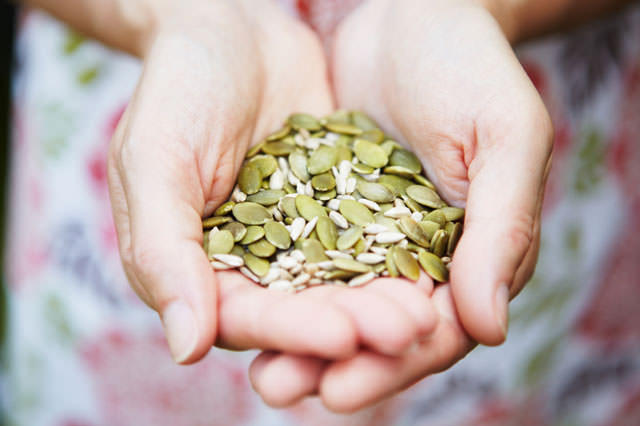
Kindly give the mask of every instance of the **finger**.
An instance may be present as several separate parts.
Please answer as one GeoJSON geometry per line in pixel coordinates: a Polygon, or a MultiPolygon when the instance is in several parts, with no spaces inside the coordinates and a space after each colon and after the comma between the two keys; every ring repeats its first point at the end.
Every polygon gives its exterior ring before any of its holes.
{"type": "Polygon", "coordinates": [[[417,329],[417,333],[420,338],[427,336],[433,332],[437,324],[438,318],[437,313],[430,299],[430,296],[433,290],[433,281],[426,274],[422,273],[418,281],[412,284],[406,280],[393,278],[385,278],[377,279],[367,285],[367,290],[376,292],[385,298],[393,301],[400,307],[404,309],[413,321],[417,329]]]}
{"type": "Polygon", "coordinates": [[[357,331],[350,317],[335,304],[327,300],[338,288],[330,289],[326,297],[313,297],[308,294],[310,290],[297,294],[266,290],[236,272],[230,271],[219,271],[218,275],[220,286],[219,338],[216,345],[234,349],[270,349],[290,352],[298,354],[309,354],[334,359],[346,358],[353,355],[357,349],[358,341],[357,331]]]}
{"type": "Polygon", "coordinates": [[[516,273],[536,236],[534,225],[538,209],[542,202],[541,191],[544,187],[544,171],[550,155],[551,143],[550,122],[542,106],[538,112],[532,113],[532,125],[507,130],[502,133],[477,133],[478,154],[469,167],[470,182],[463,235],[454,255],[451,271],[451,281],[454,297],[462,324],[471,336],[483,344],[494,345],[504,342],[507,331],[507,305],[509,298],[509,288],[513,285],[516,273]]]}
{"type": "Polygon", "coordinates": [[[434,333],[414,349],[399,357],[390,357],[371,352],[363,351],[351,359],[343,361],[338,361],[328,366],[324,371],[319,389],[320,396],[324,404],[332,411],[343,413],[352,412],[375,403],[408,387],[428,375],[445,370],[465,355],[474,345],[455,318],[454,306],[448,286],[439,286],[434,293],[434,302],[442,316],[434,333]]]}
{"type": "Polygon", "coordinates": [[[318,358],[288,354],[261,353],[251,364],[249,375],[253,387],[267,405],[277,408],[293,405],[305,397],[315,393],[319,385],[322,373],[328,362],[318,358]]]}

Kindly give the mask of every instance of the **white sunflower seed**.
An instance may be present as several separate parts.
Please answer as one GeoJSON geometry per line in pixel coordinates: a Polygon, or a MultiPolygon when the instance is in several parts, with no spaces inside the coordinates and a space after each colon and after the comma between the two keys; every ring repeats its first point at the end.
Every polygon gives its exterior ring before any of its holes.
{"type": "Polygon", "coordinates": [[[357,261],[367,264],[377,264],[382,262],[385,261],[386,257],[382,255],[371,253],[360,253],[356,258],[357,261]]]}
{"type": "Polygon", "coordinates": [[[401,241],[406,238],[406,235],[400,232],[385,231],[377,234],[376,233],[375,240],[378,243],[384,244],[391,243],[396,243],[401,241]]]}
{"type": "Polygon", "coordinates": [[[365,198],[360,198],[362,199],[358,200],[359,202],[369,208],[370,210],[375,211],[377,212],[381,210],[380,206],[376,202],[369,200],[365,198]]]}
{"type": "Polygon", "coordinates": [[[367,283],[375,278],[375,273],[373,272],[370,272],[356,276],[353,278],[349,280],[348,285],[350,287],[354,287],[363,285],[367,283]]]}
{"type": "Polygon", "coordinates": [[[329,214],[329,218],[339,227],[343,229],[347,229],[349,228],[349,224],[346,218],[336,211],[331,211],[329,214]]]}
{"type": "Polygon", "coordinates": [[[411,215],[411,211],[406,207],[402,206],[403,207],[394,207],[388,210],[384,213],[385,216],[393,218],[399,218],[405,216],[409,216],[411,215]]]}
{"type": "Polygon", "coordinates": [[[300,217],[294,219],[290,226],[289,233],[290,233],[290,237],[293,241],[297,241],[298,239],[301,235],[303,231],[305,226],[305,222],[304,218],[300,217]]]}
{"type": "Polygon", "coordinates": [[[325,253],[327,256],[333,259],[341,258],[346,259],[352,259],[351,255],[342,251],[334,250],[326,250],[325,253]]]}
{"type": "Polygon", "coordinates": [[[284,186],[284,176],[283,172],[279,169],[275,169],[277,170],[270,176],[269,181],[269,185],[270,189],[275,190],[281,190],[284,186]]]}
{"type": "Polygon", "coordinates": [[[315,227],[316,224],[318,220],[318,216],[316,216],[306,224],[301,235],[301,238],[304,239],[308,237],[311,233],[315,227]]]}
{"type": "Polygon", "coordinates": [[[244,261],[242,257],[236,255],[230,254],[214,254],[212,257],[218,261],[226,264],[232,267],[239,267],[243,265],[244,265],[244,261]]]}

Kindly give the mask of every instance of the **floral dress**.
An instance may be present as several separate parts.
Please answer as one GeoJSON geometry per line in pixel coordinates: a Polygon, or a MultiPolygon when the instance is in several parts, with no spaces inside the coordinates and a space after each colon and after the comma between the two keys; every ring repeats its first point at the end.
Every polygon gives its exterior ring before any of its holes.
{"type": "MultiPolygon", "coordinates": [[[[543,97],[555,123],[554,167],[549,178],[538,268],[532,281],[511,305],[510,333],[505,344],[497,348],[478,348],[447,372],[425,379],[394,398],[353,415],[329,414],[317,400],[309,399],[287,410],[271,410],[251,390],[245,370],[255,353],[235,353],[214,349],[199,363],[186,367],[173,364],[156,314],[141,303],[128,286],[120,264],[108,197],[105,161],[108,143],[141,71],[139,61],[83,39],[44,13],[27,11],[21,18],[17,40],[17,63],[13,83],[11,182],[5,281],[9,307],[6,365],[0,376],[0,396],[6,424],[25,426],[272,426],[418,426],[497,425],[620,426],[640,425],[640,7],[637,3],[617,15],[569,33],[523,45],[517,50],[521,61],[543,97]]],[[[336,24],[358,1],[282,0],[281,4],[329,40],[336,24]]]]}

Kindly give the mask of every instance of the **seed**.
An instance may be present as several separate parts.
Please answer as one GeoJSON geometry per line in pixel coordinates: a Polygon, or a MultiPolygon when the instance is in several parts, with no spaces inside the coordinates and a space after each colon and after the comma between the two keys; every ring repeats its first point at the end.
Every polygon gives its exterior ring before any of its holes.
{"type": "Polygon", "coordinates": [[[330,209],[336,211],[339,209],[340,201],[339,199],[331,199],[333,200],[329,200],[326,205],[330,209]]]}
{"type": "Polygon", "coordinates": [[[307,170],[311,175],[315,175],[327,172],[337,163],[337,152],[334,147],[326,146],[321,146],[311,154],[307,163],[307,170]]]}
{"type": "Polygon", "coordinates": [[[274,267],[270,268],[266,275],[264,275],[261,279],[261,283],[265,285],[269,284],[277,280],[280,276],[281,272],[279,268],[272,268],[274,267]]]}
{"type": "Polygon", "coordinates": [[[364,139],[356,139],[354,142],[353,149],[359,161],[374,168],[384,167],[388,161],[388,157],[386,153],[379,145],[364,139]]]}
{"type": "Polygon", "coordinates": [[[385,186],[395,194],[393,195],[406,195],[406,189],[410,186],[414,184],[407,179],[397,176],[390,174],[382,174],[378,180],[378,183],[385,186]]]}
{"type": "Polygon", "coordinates": [[[375,239],[376,242],[382,244],[395,243],[400,241],[406,238],[405,234],[401,232],[394,232],[387,231],[376,234],[375,239]]]}
{"type": "Polygon", "coordinates": [[[352,200],[342,200],[340,204],[339,211],[349,222],[354,224],[363,226],[374,222],[374,218],[373,215],[369,209],[356,201],[352,200]]]}
{"type": "Polygon", "coordinates": [[[283,190],[262,189],[258,192],[248,196],[247,198],[247,202],[252,202],[260,204],[265,206],[269,206],[274,204],[284,197],[285,193],[283,190]]]}
{"type": "Polygon", "coordinates": [[[271,176],[269,182],[269,186],[271,190],[282,190],[284,187],[285,180],[285,176],[283,172],[279,169],[278,168],[271,176]]]}
{"type": "Polygon", "coordinates": [[[300,236],[301,236],[304,229],[306,223],[304,219],[300,217],[296,217],[298,218],[295,218],[290,226],[289,231],[290,236],[291,240],[296,241],[297,241],[300,236]]]}
{"type": "Polygon", "coordinates": [[[221,231],[213,232],[209,234],[208,245],[208,254],[210,258],[217,254],[226,254],[230,253],[234,245],[234,240],[233,236],[231,232],[224,230],[226,231],[221,231]]]}
{"type": "Polygon", "coordinates": [[[317,240],[313,239],[307,239],[302,242],[302,251],[307,262],[313,263],[326,261],[328,258],[325,254],[325,250],[321,243],[317,240]]]}
{"type": "Polygon", "coordinates": [[[398,220],[399,227],[406,235],[408,237],[419,245],[428,248],[430,243],[430,241],[427,236],[422,227],[414,220],[409,216],[404,216],[398,220]]]}
{"type": "Polygon", "coordinates": [[[262,181],[262,177],[258,168],[249,164],[245,164],[241,169],[239,173],[238,179],[238,183],[240,190],[247,194],[253,194],[259,191],[262,181]]]}
{"type": "Polygon", "coordinates": [[[303,273],[299,275],[292,281],[292,285],[296,286],[300,285],[305,284],[311,279],[311,275],[307,273],[303,273]]]}
{"type": "Polygon", "coordinates": [[[392,246],[388,251],[385,258],[385,265],[389,274],[389,276],[394,277],[394,278],[399,276],[399,272],[396,266],[394,258],[395,256],[395,252],[394,254],[395,247],[392,246]]]}
{"type": "Polygon", "coordinates": [[[438,210],[444,215],[444,216],[447,222],[448,221],[453,222],[458,221],[463,219],[465,214],[465,210],[460,208],[454,207],[444,207],[438,210]]]}
{"type": "Polygon", "coordinates": [[[360,253],[356,258],[357,261],[367,264],[372,265],[380,263],[384,261],[386,256],[372,253],[360,253]]]}
{"type": "Polygon", "coordinates": [[[239,189],[240,188],[236,186],[236,187],[232,193],[231,200],[237,203],[246,201],[246,194],[239,189]]]}
{"type": "Polygon", "coordinates": [[[260,281],[258,277],[245,266],[239,268],[240,272],[248,278],[257,283],[260,281]]]}
{"type": "Polygon", "coordinates": [[[331,132],[349,135],[353,136],[362,134],[362,129],[355,126],[347,123],[333,122],[327,122],[324,127],[331,132]]]}
{"type": "Polygon", "coordinates": [[[348,178],[346,182],[345,192],[348,194],[350,194],[354,192],[356,188],[357,182],[358,181],[354,178],[348,178]]]}
{"type": "Polygon", "coordinates": [[[386,187],[378,183],[372,182],[368,182],[363,180],[358,182],[356,187],[358,191],[367,199],[379,203],[383,203],[392,202],[395,198],[394,193],[386,187]]]}
{"type": "Polygon", "coordinates": [[[255,242],[264,237],[264,231],[263,227],[259,226],[252,225],[247,227],[245,235],[239,243],[243,245],[248,245],[255,242]]]}
{"type": "Polygon", "coordinates": [[[247,230],[245,226],[238,222],[230,222],[226,224],[220,229],[230,231],[233,236],[234,242],[238,242],[242,240],[246,234],[247,230]]]}
{"type": "Polygon", "coordinates": [[[337,258],[333,260],[334,266],[338,269],[345,270],[350,272],[361,273],[366,273],[371,270],[370,266],[352,259],[342,258],[337,258]]]}
{"type": "Polygon", "coordinates": [[[241,266],[245,263],[244,262],[242,257],[231,254],[214,254],[212,257],[216,260],[217,260],[228,265],[233,267],[237,267],[241,266]]]}
{"type": "Polygon", "coordinates": [[[430,249],[432,253],[439,257],[444,256],[446,251],[448,235],[447,235],[446,231],[442,230],[438,230],[433,236],[430,243],[430,249]]]}
{"type": "Polygon", "coordinates": [[[433,190],[437,190],[436,189],[432,182],[430,181],[425,177],[419,174],[414,174],[413,179],[419,184],[425,186],[433,190]]]}
{"type": "Polygon", "coordinates": [[[223,270],[234,269],[235,267],[219,261],[214,260],[210,262],[210,263],[215,270],[223,270]]]}
{"type": "Polygon", "coordinates": [[[253,243],[248,245],[249,251],[256,256],[264,258],[269,257],[275,253],[276,247],[264,238],[253,243]]]}
{"type": "Polygon", "coordinates": [[[290,235],[288,231],[282,223],[273,221],[269,221],[264,225],[265,237],[272,245],[280,249],[285,250],[289,248],[291,244],[291,240],[290,235]]]}
{"type": "Polygon", "coordinates": [[[418,260],[420,264],[425,271],[430,277],[439,282],[447,282],[449,277],[448,270],[445,265],[439,257],[432,253],[425,251],[421,251],[418,255],[418,260]]]}
{"type": "Polygon", "coordinates": [[[331,173],[323,173],[313,177],[311,181],[313,188],[319,191],[327,191],[331,190],[336,187],[336,181],[334,177],[331,173]]]}
{"type": "Polygon", "coordinates": [[[389,159],[389,164],[392,166],[399,166],[409,170],[413,172],[413,174],[419,174],[422,170],[422,166],[420,160],[411,152],[402,148],[398,148],[394,150],[389,159]]]}
{"type": "Polygon", "coordinates": [[[293,291],[293,285],[291,281],[285,280],[277,280],[275,281],[270,283],[268,288],[271,290],[288,291],[288,292],[293,291]]]}
{"type": "Polygon", "coordinates": [[[247,161],[246,165],[257,168],[260,173],[262,179],[266,178],[270,176],[276,171],[278,167],[278,163],[275,157],[271,155],[257,155],[247,161]]]}
{"type": "Polygon", "coordinates": [[[376,123],[364,113],[359,111],[351,111],[351,119],[353,124],[364,131],[371,130],[377,128],[376,123]]]}
{"type": "Polygon", "coordinates": [[[203,229],[210,229],[231,221],[231,218],[224,216],[214,216],[203,220],[203,229]]]}
{"type": "Polygon", "coordinates": [[[384,215],[388,217],[395,218],[400,218],[406,216],[410,216],[411,212],[408,208],[404,207],[393,207],[385,212],[384,215]]]}
{"type": "Polygon", "coordinates": [[[331,280],[340,279],[338,280],[345,279],[349,279],[358,274],[355,272],[349,271],[336,269],[328,272],[325,275],[325,280],[329,281],[331,280]]]}
{"type": "Polygon", "coordinates": [[[336,211],[331,211],[329,214],[329,218],[332,220],[335,225],[343,229],[347,229],[349,228],[349,224],[345,217],[336,211]]]}
{"type": "Polygon", "coordinates": [[[268,142],[262,147],[262,151],[267,154],[275,156],[283,156],[289,154],[296,149],[295,145],[289,141],[288,142],[286,137],[285,139],[278,141],[268,142]]]}
{"type": "Polygon", "coordinates": [[[322,217],[318,217],[316,228],[318,235],[320,241],[326,249],[331,250],[336,249],[336,244],[338,237],[337,229],[336,226],[332,220],[325,216],[320,216],[322,217]]]}
{"type": "Polygon", "coordinates": [[[327,216],[325,209],[314,199],[306,195],[298,195],[295,199],[295,205],[299,214],[303,217],[308,221],[312,220],[314,217],[323,216],[327,216]]]}
{"type": "Polygon", "coordinates": [[[375,273],[373,272],[369,272],[364,274],[358,275],[354,277],[349,280],[348,285],[350,287],[354,287],[363,285],[367,283],[375,278],[375,273]]]}
{"type": "Polygon", "coordinates": [[[272,215],[266,208],[259,204],[252,202],[243,202],[235,205],[232,210],[235,218],[240,222],[247,225],[262,225],[272,219],[272,215]]]}
{"type": "Polygon", "coordinates": [[[365,227],[364,232],[367,234],[373,234],[373,235],[388,231],[387,227],[381,224],[373,223],[374,224],[370,224],[365,227]]]}
{"type": "Polygon", "coordinates": [[[417,261],[411,254],[408,250],[400,247],[395,247],[393,251],[393,258],[394,262],[397,267],[398,271],[404,276],[414,281],[417,281],[419,277],[420,271],[419,265],[417,261]]]}
{"type": "Polygon", "coordinates": [[[383,142],[385,138],[384,132],[377,128],[375,128],[363,132],[359,134],[359,138],[367,140],[377,144],[379,144],[383,142]]]}
{"type": "Polygon", "coordinates": [[[273,141],[281,139],[288,135],[291,130],[291,127],[287,124],[284,125],[284,126],[277,131],[273,133],[265,139],[267,140],[265,141],[273,141]]]}
{"type": "Polygon", "coordinates": [[[453,253],[462,234],[462,225],[459,223],[455,223],[452,229],[449,233],[449,237],[446,252],[447,255],[451,256],[453,253]]]}
{"type": "Polygon", "coordinates": [[[409,197],[419,203],[428,207],[434,208],[438,208],[443,207],[444,204],[436,192],[429,188],[421,185],[412,185],[407,188],[407,193],[409,197]]]}
{"type": "Polygon", "coordinates": [[[315,216],[306,224],[303,230],[301,237],[303,239],[307,238],[312,232],[314,229],[318,221],[319,217],[320,216],[315,216]]]}
{"type": "Polygon", "coordinates": [[[223,216],[229,214],[235,204],[235,202],[231,201],[227,201],[221,205],[215,210],[214,215],[215,216],[223,216]]]}
{"type": "Polygon", "coordinates": [[[413,212],[410,217],[415,221],[418,222],[422,221],[423,216],[422,212],[413,212]]]}
{"type": "Polygon", "coordinates": [[[365,206],[371,210],[376,212],[381,210],[380,206],[375,202],[367,199],[366,198],[362,198],[358,200],[361,204],[365,206]]]}
{"type": "Polygon", "coordinates": [[[265,140],[251,147],[247,152],[246,157],[249,158],[250,158],[258,154],[262,149],[262,148],[266,142],[266,140],[265,140]]]}
{"type": "Polygon", "coordinates": [[[366,175],[371,174],[374,172],[375,168],[365,164],[361,163],[353,163],[352,166],[353,171],[362,175],[366,175]]]}
{"type": "Polygon", "coordinates": [[[370,251],[375,254],[382,255],[386,255],[388,251],[388,249],[384,247],[383,247],[374,246],[370,248],[370,251]]]}
{"type": "Polygon", "coordinates": [[[336,245],[337,249],[343,251],[348,249],[352,247],[359,240],[360,240],[363,234],[363,231],[361,227],[356,225],[348,229],[339,236],[337,240],[336,245]]]}
{"type": "Polygon", "coordinates": [[[283,268],[288,270],[293,268],[299,264],[299,262],[294,258],[290,256],[286,256],[284,257],[283,257],[278,260],[278,264],[283,268]]]}
{"type": "Polygon", "coordinates": [[[384,173],[408,178],[413,177],[414,174],[412,170],[401,166],[389,166],[384,168],[384,173]]]}
{"type": "Polygon", "coordinates": [[[309,131],[317,131],[322,129],[321,122],[311,115],[298,113],[290,115],[287,121],[290,126],[295,130],[305,129],[309,131]]]}
{"type": "Polygon", "coordinates": [[[340,251],[336,250],[326,250],[325,253],[327,256],[333,259],[341,258],[344,259],[353,259],[351,255],[345,252],[340,251]]]}

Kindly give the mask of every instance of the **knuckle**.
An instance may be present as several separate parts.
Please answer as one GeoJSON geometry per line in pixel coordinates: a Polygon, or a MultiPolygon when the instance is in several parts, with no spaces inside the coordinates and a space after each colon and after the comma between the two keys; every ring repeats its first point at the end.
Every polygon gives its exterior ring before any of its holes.
{"type": "Polygon", "coordinates": [[[521,213],[514,217],[511,224],[507,229],[507,240],[509,244],[517,253],[521,253],[524,255],[533,242],[534,236],[534,219],[532,215],[528,213],[521,213]]]}

